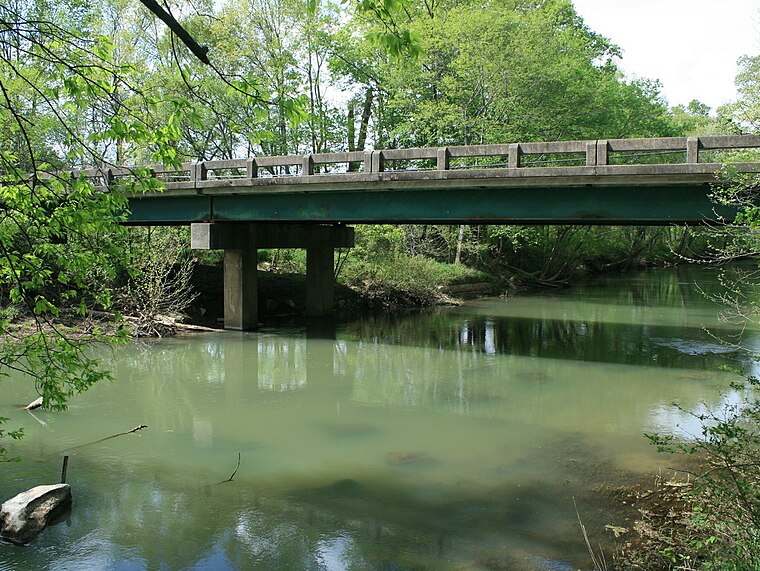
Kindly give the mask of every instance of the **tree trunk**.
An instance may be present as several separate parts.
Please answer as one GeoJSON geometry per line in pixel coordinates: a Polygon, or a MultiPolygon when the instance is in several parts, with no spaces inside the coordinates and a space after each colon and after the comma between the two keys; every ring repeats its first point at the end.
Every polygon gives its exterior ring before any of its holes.
{"type": "Polygon", "coordinates": [[[355,143],[355,105],[353,100],[348,102],[347,121],[347,131],[348,151],[352,152],[356,150],[355,143]]]}
{"type": "Polygon", "coordinates": [[[460,225],[457,240],[457,244],[455,257],[454,264],[459,266],[461,263],[461,257],[464,238],[465,229],[465,225],[460,225]]]}
{"type": "Polygon", "coordinates": [[[367,89],[364,105],[362,113],[358,138],[356,145],[356,150],[361,151],[365,150],[367,133],[368,131],[368,124],[370,120],[373,100],[373,93],[372,89],[367,89]]]}
{"type": "MultiPolygon", "coordinates": [[[[370,120],[373,100],[373,90],[368,88],[366,93],[360,121],[358,136],[355,139],[355,114],[353,102],[349,104],[348,123],[349,147],[349,151],[364,151],[366,146],[366,141],[368,130],[368,124],[370,120]]],[[[350,173],[357,171],[359,167],[359,163],[355,162],[351,162],[348,169],[350,173]]]]}

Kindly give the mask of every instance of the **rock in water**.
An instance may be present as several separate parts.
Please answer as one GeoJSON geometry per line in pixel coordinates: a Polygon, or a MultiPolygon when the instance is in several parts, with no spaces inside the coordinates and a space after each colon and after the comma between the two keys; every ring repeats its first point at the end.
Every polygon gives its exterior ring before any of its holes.
{"type": "Polygon", "coordinates": [[[38,486],[21,493],[5,502],[0,507],[0,537],[5,540],[16,544],[23,545],[29,543],[40,533],[59,515],[68,507],[71,501],[71,492],[69,484],[55,484],[38,486]]]}

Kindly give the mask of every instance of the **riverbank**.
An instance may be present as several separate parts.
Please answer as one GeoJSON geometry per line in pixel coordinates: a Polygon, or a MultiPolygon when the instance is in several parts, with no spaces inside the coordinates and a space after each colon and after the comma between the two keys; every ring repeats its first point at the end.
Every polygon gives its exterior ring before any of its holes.
{"type": "MultiPolygon", "coordinates": [[[[722,468],[738,471],[730,481],[718,482],[714,475],[715,468],[707,458],[690,458],[688,470],[653,476],[651,482],[620,488],[616,498],[631,513],[620,525],[607,527],[615,533],[616,546],[612,555],[613,569],[621,571],[635,570],[658,571],[689,570],[694,569],[747,571],[760,568],[760,528],[756,519],[759,507],[754,490],[758,484],[758,470],[747,465],[722,468]]],[[[753,446],[748,451],[756,457],[758,450],[753,446]]]]}
{"type": "MultiPolygon", "coordinates": [[[[134,315],[117,308],[112,311],[89,310],[83,316],[75,307],[63,308],[55,315],[36,317],[20,310],[15,311],[8,325],[7,335],[19,337],[56,329],[75,340],[85,340],[96,331],[109,337],[125,334],[132,337],[163,337],[181,333],[189,333],[224,329],[223,267],[219,265],[196,265],[193,270],[190,285],[195,300],[182,312],[153,315],[134,315]]],[[[410,280],[381,278],[337,282],[335,286],[335,313],[343,319],[374,311],[401,311],[436,306],[457,306],[467,299],[500,294],[503,288],[494,281],[484,281],[488,276],[463,267],[450,272],[453,278],[429,281],[421,280],[418,276],[410,280]],[[476,278],[475,283],[466,283],[467,278],[476,278]]],[[[258,314],[261,321],[305,315],[307,282],[305,274],[264,270],[258,272],[258,314]]]]}
{"type": "Polygon", "coordinates": [[[694,480],[688,473],[674,471],[665,476],[661,474],[651,475],[652,480],[620,489],[614,498],[631,512],[621,526],[610,526],[619,542],[613,555],[614,569],[621,571],[635,569],[650,571],[669,571],[673,569],[693,569],[700,562],[695,545],[690,543],[699,537],[694,522],[696,498],[694,494],[694,480]]]}
{"type": "MultiPolygon", "coordinates": [[[[481,296],[498,295],[505,290],[494,280],[487,282],[485,274],[471,272],[475,281],[465,284],[460,277],[452,283],[442,280],[420,283],[416,281],[405,282],[401,280],[371,279],[340,281],[335,285],[335,310],[339,316],[350,316],[369,311],[392,311],[461,304],[463,300],[481,296]]],[[[306,314],[306,276],[302,273],[267,271],[259,271],[258,278],[259,298],[258,315],[263,319],[306,314]]],[[[223,322],[223,269],[219,266],[197,266],[191,284],[198,294],[196,301],[187,311],[189,323],[211,327],[220,327],[223,322]]],[[[466,278],[469,273],[462,272],[466,278]]]]}

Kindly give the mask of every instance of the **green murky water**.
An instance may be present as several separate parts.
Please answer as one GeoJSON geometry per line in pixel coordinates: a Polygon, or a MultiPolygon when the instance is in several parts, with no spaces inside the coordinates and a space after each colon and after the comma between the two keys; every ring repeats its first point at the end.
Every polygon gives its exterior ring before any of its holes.
{"type": "Polygon", "coordinates": [[[194,569],[331,570],[469,569],[566,570],[591,567],[577,522],[574,500],[594,541],[614,549],[605,525],[617,518],[613,486],[644,479],[673,464],[650,449],[641,433],[658,430],[695,432],[699,427],[669,405],[675,399],[688,408],[719,407],[738,398],[727,388],[732,376],[717,369],[723,363],[741,364],[741,356],[716,342],[702,327],[722,335],[732,331],[717,319],[718,308],[697,290],[714,288],[715,273],[690,268],[605,278],[565,291],[484,301],[412,315],[380,316],[339,324],[280,325],[254,333],[215,333],[136,344],[103,355],[117,378],[73,400],[67,413],[23,412],[16,407],[34,399],[28,381],[12,378],[1,383],[0,414],[25,427],[26,438],[11,450],[25,458],[21,464],[0,465],[0,499],[34,485],[58,481],[62,456],[70,448],[146,423],[147,430],[69,451],[74,507],[67,520],[49,529],[29,548],[0,545],[0,569],[194,569]],[[224,483],[236,467],[239,452],[242,461],[233,481],[224,483]]]}

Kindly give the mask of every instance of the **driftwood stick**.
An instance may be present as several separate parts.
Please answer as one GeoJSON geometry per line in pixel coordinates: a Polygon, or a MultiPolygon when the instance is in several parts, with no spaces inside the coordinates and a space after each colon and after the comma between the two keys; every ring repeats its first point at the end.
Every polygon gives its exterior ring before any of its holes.
{"type": "Polygon", "coordinates": [[[148,427],[144,424],[140,424],[132,429],[127,431],[115,434],[98,440],[73,447],[65,449],[70,451],[79,449],[83,447],[99,443],[111,439],[121,436],[131,434],[148,427]]]}
{"type": "Polygon", "coordinates": [[[238,455],[238,459],[236,467],[232,474],[227,481],[232,481],[238,470],[240,466],[241,460],[241,454],[239,451],[238,455]]]}
{"type": "Polygon", "coordinates": [[[124,433],[121,433],[108,438],[113,438],[113,437],[125,434],[129,434],[134,433],[140,430],[147,428],[147,426],[142,424],[141,424],[124,433]]]}
{"type": "Polygon", "coordinates": [[[239,451],[238,455],[238,459],[236,468],[228,479],[220,482],[217,484],[221,484],[233,481],[233,479],[237,472],[240,466],[241,460],[241,454],[239,451]]]}
{"type": "Polygon", "coordinates": [[[68,455],[64,455],[62,468],[61,477],[61,484],[66,484],[67,472],[69,457],[68,455]]]}

